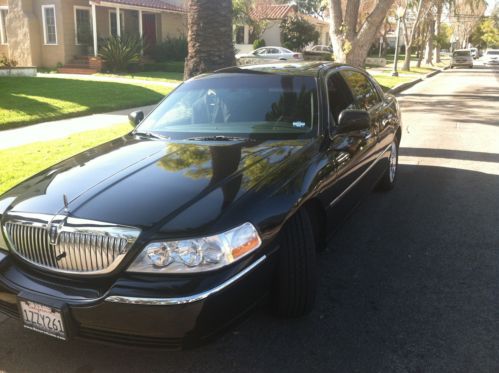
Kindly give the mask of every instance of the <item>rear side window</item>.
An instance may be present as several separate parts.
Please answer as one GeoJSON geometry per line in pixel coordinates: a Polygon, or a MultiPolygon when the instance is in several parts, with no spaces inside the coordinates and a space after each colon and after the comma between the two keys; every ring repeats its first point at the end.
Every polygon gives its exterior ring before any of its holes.
{"type": "Polygon", "coordinates": [[[458,56],[459,57],[467,57],[471,56],[470,51],[455,51],[453,55],[454,57],[458,56]]]}
{"type": "Polygon", "coordinates": [[[329,106],[331,115],[337,125],[339,115],[343,110],[348,109],[354,109],[355,107],[354,99],[350,90],[348,86],[345,82],[340,73],[335,73],[330,75],[327,81],[327,86],[329,106]]]}
{"type": "Polygon", "coordinates": [[[353,93],[359,109],[365,110],[369,110],[373,107],[381,102],[381,98],[380,98],[378,93],[367,77],[359,72],[346,70],[341,72],[342,76],[343,76],[350,87],[353,93]]]}

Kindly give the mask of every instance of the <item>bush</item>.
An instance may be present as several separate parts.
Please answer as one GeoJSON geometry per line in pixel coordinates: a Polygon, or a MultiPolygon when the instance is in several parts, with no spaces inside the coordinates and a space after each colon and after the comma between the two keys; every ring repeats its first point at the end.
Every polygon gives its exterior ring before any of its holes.
{"type": "Polygon", "coordinates": [[[255,50],[259,48],[267,46],[266,45],[266,43],[264,39],[256,39],[253,43],[253,49],[255,50]]]}
{"type": "Polygon", "coordinates": [[[104,40],[100,48],[99,55],[109,69],[113,72],[121,72],[126,71],[131,64],[137,63],[140,61],[143,42],[139,36],[131,34],[126,34],[120,37],[113,36],[104,40]]]}
{"type": "Polygon", "coordinates": [[[157,45],[152,49],[151,54],[155,61],[159,62],[172,61],[176,61],[185,60],[188,54],[188,50],[187,39],[184,37],[172,38],[168,37],[166,40],[157,45]]]}
{"type": "Polygon", "coordinates": [[[3,54],[0,58],[0,67],[12,68],[17,66],[17,61],[10,59],[4,55],[3,54]]]}
{"type": "Polygon", "coordinates": [[[281,23],[281,38],[283,46],[292,50],[302,50],[307,45],[311,43],[316,43],[319,37],[319,32],[315,28],[315,26],[303,18],[297,16],[285,18],[281,23]]]}

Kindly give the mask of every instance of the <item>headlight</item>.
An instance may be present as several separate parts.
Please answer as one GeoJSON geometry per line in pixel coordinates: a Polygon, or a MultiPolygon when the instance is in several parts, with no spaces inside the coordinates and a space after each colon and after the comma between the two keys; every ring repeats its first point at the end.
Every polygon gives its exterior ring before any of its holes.
{"type": "Polygon", "coordinates": [[[260,247],[261,240],[254,226],[249,222],[221,234],[208,237],[175,241],[168,241],[152,242],[142,251],[129,268],[128,272],[176,273],[186,273],[208,271],[220,268],[236,261],[260,247]]]}

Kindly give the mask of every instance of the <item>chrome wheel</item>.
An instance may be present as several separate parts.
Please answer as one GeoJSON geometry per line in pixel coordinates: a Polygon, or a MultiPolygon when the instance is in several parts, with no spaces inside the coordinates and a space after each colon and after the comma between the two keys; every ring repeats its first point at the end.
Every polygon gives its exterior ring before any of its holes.
{"type": "Polygon", "coordinates": [[[389,176],[390,182],[394,182],[395,177],[397,169],[397,145],[394,141],[391,146],[390,163],[389,172],[389,176]]]}

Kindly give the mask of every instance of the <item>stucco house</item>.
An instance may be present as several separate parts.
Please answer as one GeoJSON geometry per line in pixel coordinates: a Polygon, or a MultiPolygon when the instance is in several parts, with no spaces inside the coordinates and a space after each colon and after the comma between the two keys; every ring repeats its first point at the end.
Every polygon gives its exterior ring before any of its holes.
{"type": "MultiPolygon", "coordinates": [[[[330,45],[329,32],[329,22],[307,15],[299,14],[296,4],[291,3],[289,4],[259,4],[253,8],[250,14],[251,19],[263,23],[265,27],[261,37],[265,42],[267,46],[282,46],[281,39],[281,23],[285,18],[299,15],[314,25],[319,33],[319,37],[318,44],[330,45]]],[[[252,45],[254,36],[251,34],[250,25],[235,25],[236,48],[244,52],[248,49],[252,49],[252,45]]]]}
{"type": "Polygon", "coordinates": [[[0,54],[18,62],[19,66],[53,67],[61,64],[72,70],[98,69],[100,63],[96,58],[99,41],[112,35],[120,36],[125,33],[136,33],[143,36],[149,45],[154,45],[169,37],[187,35],[187,17],[186,0],[0,0],[0,54]]]}

